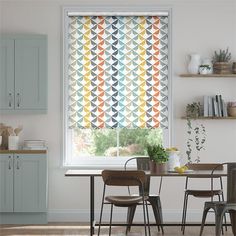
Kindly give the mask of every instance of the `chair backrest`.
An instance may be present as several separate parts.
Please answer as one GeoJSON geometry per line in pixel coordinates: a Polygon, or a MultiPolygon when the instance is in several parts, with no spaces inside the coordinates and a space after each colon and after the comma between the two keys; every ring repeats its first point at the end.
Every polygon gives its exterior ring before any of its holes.
{"type": "Polygon", "coordinates": [[[136,157],[137,169],[140,170],[148,171],[150,170],[150,166],[149,164],[150,158],[148,157],[136,157]]]}
{"type": "MultiPolygon", "coordinates": [[[[223,170],[223,166],[226,165],[227,167],[227,202],[232,203],[236,203],[236,162],[226,162],[228,163],[224,163],[220,164],[217,166],[212,170],[212,174],[213,175],[215,171],[219,170],[220,165],[222,167],[221,169],[223,170]]],[[[211,181],[211,188],[213,192],[213,181],[214,177],[212,176],[211,181]]],[[[211,200],[213,201],[213,197],[211,200]]]]}
{"type": "MultiPolygon", "coordinates": [[[[218,170],[223,170],[223,165],[222,167],[221,163],[189,163],[187,165],[190,170],[201,171],[207,170],[211,171],[215,169],[216,168],[218,170]]],[[[185,188],[186,189],[188,189],[189,179],[209,179],[209,182],[211,178],[211,176],[207,177],[206,176],[194,175],[195,176],[190,176],[186,177],[185,188]]],[[[219,179],[220,189],[224,189],[223,188],[222,178],[219,176],[215,177],[213,177],[219,179]]],[[[209,185],[209,189],[210,191],[210,187],[209,185]]],[[[210,185],[210,181],[209,183],[210,185]]]]}
{"type": "MultiPolygon", "coordinates": [[[[211,171],[215,168],[217,168],[217,170],[223,170],[223,166],[219,163],[191,163],[187,164],[187,165],[190,170],[201,171],[207,170],[211,171]]],[[[186,178],[187,180],[191,178],[211,178],[209,177],[205,177],[194,175],[196,176],[190,176],[186,178]]],[[[219,178],[221,177],[216,177],[219,178]]]]}
{"type": "Polygon", "coordinates": [[[146,176],[144,171],[138,170],[103,170],[102,173],[102,177],[105,184],[111,186],[143,186],[146,176]]]}
{"type": "MultiPolygon", "coordinates": [[[[128,164],[133,161],[135,160],[136,162],[137,170],[141,170],[148,171],[150,170],[150,164],[149,166],[150,157],[146,156],[142,157],[134,157],[127,160],[124,165],[124,169],[127,170],[128,164]]],[[[150,176],[146,176],[146,180],[143,187],[145,195],[149,195],[150,189],[150,176]]],[[[162,184],[162,177],[160,177],[160,182],[158,191],[158,195],[160,195],[162,184]]],[[[129,188],[129,192],[130,194],[130,190],[129,188]]],[[[140,190],[141,192],[141,189],[140,190]]]]}
{"type": "MultiPolygon", "coordinates": [[[[150,158],[148,157],[134,157],[129,159],[125,162],[124,167],[124,169],[127,170],[128,166],[129,163],[133,161],[136,161],[136,164],[137,170],[141,170],[146,171],[150,170],[149,162],[150,158]]],[[[150,176],[146,176],[146,180],[143,186],[144,191],[145,195],[149,195],[150,185],[150,176]]],[[[139,190],[140,194],[142,192],[141,187],[139,190]]],[[[131,192],[130,189],[128,189],[129,193],[131,192]]]]}
{"type": "Polygon", "coordinates": [[[189,163],[188,166],[189,169],[194,170],[213,170],[216,166],[217,168],[217,170],[223,170],[223,166],[219,163],[189,163]]]}
{"type": "Polygon", "coordinates": [[[227,202],[234,203],[236,203],[236,163],[227,163],[227,202]]]}

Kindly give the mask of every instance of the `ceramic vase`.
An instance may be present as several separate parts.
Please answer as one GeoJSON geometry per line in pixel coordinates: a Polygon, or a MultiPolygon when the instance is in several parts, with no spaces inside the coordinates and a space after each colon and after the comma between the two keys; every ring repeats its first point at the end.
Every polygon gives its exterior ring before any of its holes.
{"type": "Polygon", "coordinates": [[[19,148],[19,136],[9,136],[8,139],[8,149],[11,150],[18,150],[19,148]]]}
{"type": "Polygon", "coordinates": [[[199,54],[194,54],[196,53],[190,55],[190,60],[188,66],[188,72],[191,74],[198,74],[199,72],[199,67],[201,63],[200,56],[199,54]]]}
{"type": "Polygon", "coordinates": [[[176,167],[180,167],[180,162],[179,151],[171,151],[170,153],[169,151],[168,166],[168,171],[174,171],[175,166],[176,167]]]}

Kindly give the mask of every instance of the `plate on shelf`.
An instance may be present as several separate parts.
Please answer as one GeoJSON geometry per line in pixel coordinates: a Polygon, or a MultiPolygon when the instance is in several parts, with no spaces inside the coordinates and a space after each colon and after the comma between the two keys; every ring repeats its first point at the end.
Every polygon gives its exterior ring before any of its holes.
{"type": "MultiPolygon", "coordinates": [[[[189,173],[193,172],[193,170],[186,170],[182,173],[189,173]]],[[[178,173],[180,172],[173,170],[172,172],[171,170],[167,172],[172,173],[178,173]]]]}

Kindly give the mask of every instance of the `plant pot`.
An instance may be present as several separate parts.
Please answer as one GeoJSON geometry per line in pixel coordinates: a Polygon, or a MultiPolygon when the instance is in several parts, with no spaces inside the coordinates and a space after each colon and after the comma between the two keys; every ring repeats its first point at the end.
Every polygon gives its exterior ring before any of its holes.
{"type": "Polygon", "coordinates": [[[236,117],[236,107],[228,107],[228,115],[231,117],[236,117]]]}
{"type": "Polygon", "coordinates": [[[215,74],[230,74],[231,72],[231,64],[227,62],[215,62],[213,65],[213,69],[215,74]]]}
{"type": "Polygon", "coordinates": [[[157,163],[153,161],[150,161],[149,164],[151,173],[162,173],[167,171],[167,163],[157,163]]]}

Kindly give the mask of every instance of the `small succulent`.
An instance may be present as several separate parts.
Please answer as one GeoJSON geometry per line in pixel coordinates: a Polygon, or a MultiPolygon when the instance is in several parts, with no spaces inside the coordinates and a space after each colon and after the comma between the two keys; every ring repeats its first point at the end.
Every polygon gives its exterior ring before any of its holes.
{"type": "Polygon", "coordinates": [[[209,65],[200,65],[199,68],[206,68],[207,70],[211,70],[211,66],[209,65]]]}
{"type": "Polygon", "coordinates": [[[228,48],[225,50],[220,49],[217,53],[217,51],[214,52],[213,59],[213,63],[218,62],[229,62],[231,58],[231,54],[228,49],[228,48]]]}

